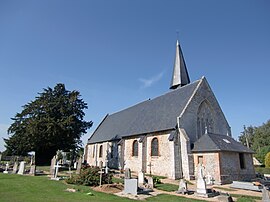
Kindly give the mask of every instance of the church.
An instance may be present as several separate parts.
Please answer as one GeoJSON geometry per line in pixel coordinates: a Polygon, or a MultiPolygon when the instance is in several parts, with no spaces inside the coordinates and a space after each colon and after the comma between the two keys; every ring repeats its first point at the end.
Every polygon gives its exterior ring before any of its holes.
{"type": "Polygon", "coordinates": [[[102,166],[106,165],[110,168],[122,170],[129,167],[134,174],[142,171],[148,174],[163,176],[172,179],[186,178],[187,180],[196,178],[197,168],[200,163],[203,166],[205,175],[211,176],[215,184],[222,184],[231,182],[233,180],[249,180],[255,177],[255,173],[252,159],[253,151],[234,140],[231,136],[231,130],[219,104],[205,77],[191,83],[179,41],[177,39],[176,50],[172,79],[169,92],[155,98],[140,103],[112,114],[107,114],[95,130],[89,139],[85,149],[85,159],[88,164],[92,166],[102,166]]]}

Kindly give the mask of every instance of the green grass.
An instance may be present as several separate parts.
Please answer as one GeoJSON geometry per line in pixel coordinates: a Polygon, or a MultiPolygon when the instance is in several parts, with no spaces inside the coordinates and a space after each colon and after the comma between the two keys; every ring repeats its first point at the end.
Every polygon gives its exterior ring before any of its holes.
{"type": "Polygon", "coordinates": [[[213,187],[215,188],[226,191],[236,191],[236,189],[229,188],[217,186],[213,187]]]}
{"type": "Polygon", "coordinates": [[[249,196],[245,195],[245,196],[238,194],[230,194],[231,196],[237,198],[237,202],[238,200],[242,201],[240,200],[244,201],[244,199],[251,200],[249,201],[256,200],[262,200],[262,197],[256,196],[249,196]]]}
{"type": "MultiPolygon", "coordinates": [[[[25,176],[8,174],[4,174],[0,173],[0,202],[37,202],[63,202],[61,201],[70,202],[87,202],[91,201],[100,202],[106,201],[124,202],[135,201],[133,200],[116,196],[112,194],[108,194],[99,192],[95,192],[86,186],[68,185],[61,181],[54,181],[50,180],[45,176],[25,176]],[[68,188],[74,188],[78,192],[72,193],[64,191],[68,188]],[[92,196],[86,195],[90,191],[94,195],[92,196]]],[[[157,196],[146,199],[146,201],[152,202],[157,201],[180,201],[189,202],[204,201],[202,200],[195,200],[177,196],[163,194],[157,196]]]]}
{"type": "Polygon", "coordinates": [[[262,174],[270,174],[270,168],[260,167],[255,167],[255,171],[262,174]]]}
{"type": "Polygon", "coordinates": [[[243,196],[239,197],[241,198],[237,198],[237,202],[256,202],[256,200],[249,197],[243,196]]]}
{"type": "Polygon", "coordinates": [[[160,190],[166,191],[168,192],[172,192],[177,191],[179,186],[172,184],[166,183],[162,183],[160,184],[156,184],[155,187],[156,188],[160,190]]]}

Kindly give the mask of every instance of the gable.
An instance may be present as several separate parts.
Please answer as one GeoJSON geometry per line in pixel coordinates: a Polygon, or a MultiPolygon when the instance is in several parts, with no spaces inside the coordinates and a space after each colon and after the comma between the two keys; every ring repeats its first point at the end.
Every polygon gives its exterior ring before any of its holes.
{"type": "Polygon", "coordinates": [[[154,99],[145,101],[121,111],[118,112],[111,115],[106,116],[99,126],[97,128],[89,139],[88,143],[102,142],[129,136],[144,134],[160,131],[170,130],[175,128],[177,124],[177,118],[181,113],[187,104],[201,80],[199,80],[189,84],[165,94],[154,99]]]}
{"type": "Polygon", "coordinates": [[[198,85],[198,89],[196,90],[186,106],[186,108],[181,112],[179,123],[180,123],[179,127],[185,129],[188,136],[193,143],[203,135],[205,132],[206,125],[209,131],[213,133],[226,135],[230,135],[230,127],[215,96],[208,83],[204,76],[200,81],[202,82],[198,85]]]}

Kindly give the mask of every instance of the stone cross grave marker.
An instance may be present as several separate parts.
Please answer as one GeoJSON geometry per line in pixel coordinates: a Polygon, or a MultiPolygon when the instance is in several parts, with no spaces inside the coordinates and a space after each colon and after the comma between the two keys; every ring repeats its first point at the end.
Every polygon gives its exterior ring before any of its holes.
{"type": "Polygon", "coordinates": [[[6,163],[5,171],[2,173],[8,174],[9,164],[10,163],[6,163]]]}
{"type": "Polygon", "coordinates": [[[21,161],[19,166],[19,170],[17,174],[24,175],[25,173],[25,164],[26,162],[25,161],[21,161]]]}
{"type": "Polygon", "coordinates": [[[57,161],[56,165],[53,167],[55,167],[54,172],[54,174],[52,178],[50,179],[55,180],[59,180],[60,178],[59,179],[58,174],[59,168],[62,166],[59,165],[59,161],[57,161]]]}
{"type": "Polygon", "coordinates": [[[153,164],[151,162],[146,166],[149,166],[150,170],[150,176],[152,176],[152,170],[153,164]]]}
{"type": "Polygon", "coordinates": [[[18,169],[18,161],[17,160],[14,162],[12,174],[16,174],[18,169]]]}
{"type": "Polygon", "coordinates": [[[138,177],[138,184],[139,186],[143,186],[144,184],[144,172],[140,171],[139,170],[138,177]]]}
{"type": "Polygon", "coordinates": [[[131,179],[131,173],[130,168],[125,168],[125,179],[131,179]]]}
{"type": "Polygon", "coordinates": [[[137,179],[125,179],[124,182],[124,193],[127,194],[137,195],[137,191],[138,187],[137,179]]]}
{"type": "Polygon", "coordinates": [[[100,174],[100,187],[102,184],[102,175],[104,172],[102,167],[101,169],[98,173],[100,174]]]}
{"type": "Polygon", "coordinates": [[[76,170],[76,174],[80,174],[82,165],[82,158],[80,155],[80,158],[79,158],[76,170]]]}
{"type": "Polygon", "coordinates": [[[203,167],[200,163],[198,166],[197,186],[197,188],[196,193],[199,195],[203,195],[201,196],[207,195],[206,183],[203,175],[203,167]]]}

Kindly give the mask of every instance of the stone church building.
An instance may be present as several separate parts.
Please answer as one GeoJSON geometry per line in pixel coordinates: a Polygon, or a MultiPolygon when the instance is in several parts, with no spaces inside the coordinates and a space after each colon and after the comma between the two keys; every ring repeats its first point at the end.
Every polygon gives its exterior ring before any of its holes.
{"type": "Polygon", "coordinates": [[[153,99],[145,101],[110,115],[106,115],[88,140],[85,151],[85,159],[89,165],[96,166],[103,166],[107,164],[109,168],[120,169],[129,168],[135,173],[141,171],[155,175],[164,176],[173,179],[185,178],[186,179],[195,179],[197,167],[200,162],[204,167],[204,174],[212,177],[215,183],[220,184],[227,183],[233,180],[248,180],[255,177],[255,173],[252,158],[253,151],[234,140],[231,136],[231,130],[219,104],[205,77],[193,82],[190,81],[183,55],[179,42],[177,40],[175,61],[170,89],[169,92],[153,99]]]}

